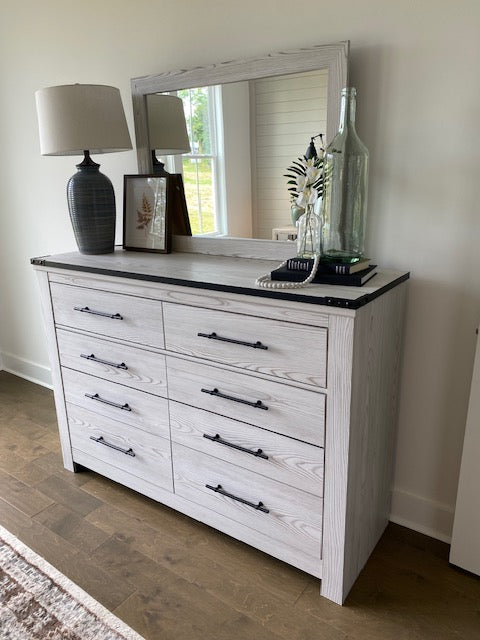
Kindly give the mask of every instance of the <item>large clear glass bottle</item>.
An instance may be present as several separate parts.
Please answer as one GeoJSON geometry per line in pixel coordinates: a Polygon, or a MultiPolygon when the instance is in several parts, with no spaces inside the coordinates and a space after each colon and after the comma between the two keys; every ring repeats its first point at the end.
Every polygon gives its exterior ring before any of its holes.
{"type": "Polygon", "coordinates": [[[356,88],[344,88],[341,95],[341,110],[339,131],[325,151],[325,177],[322,213],[322,260],[349,263],[353,263],[364,256],[364,249],[368,180],[368,150],[357,135],[355,128],[356,88]]]}

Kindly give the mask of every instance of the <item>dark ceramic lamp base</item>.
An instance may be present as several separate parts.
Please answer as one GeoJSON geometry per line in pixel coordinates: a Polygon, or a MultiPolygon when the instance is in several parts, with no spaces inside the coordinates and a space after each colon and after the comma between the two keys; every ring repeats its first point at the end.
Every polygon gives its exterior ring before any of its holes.
{"type": "Polygon", "coordinates": [[[152,174],[156,176],[164,177],[168,177],[170,174],[166,171],[164,167],[164,163],[158,160],[155,150],[151,150],[152,166],[152,174]]]}
{"type": "Polygon", "coordinates": [[[67,185],[67,197],[71,221],[79,251],[83,254],[105,254],[114,252],[116,215],[115,196],[113,186],[108,177],[100,173],[98,164],[91,159],[88,151],[84,151],[85,155],[83,162],[77,165],[77,172],[69,181],[67,185]]]}

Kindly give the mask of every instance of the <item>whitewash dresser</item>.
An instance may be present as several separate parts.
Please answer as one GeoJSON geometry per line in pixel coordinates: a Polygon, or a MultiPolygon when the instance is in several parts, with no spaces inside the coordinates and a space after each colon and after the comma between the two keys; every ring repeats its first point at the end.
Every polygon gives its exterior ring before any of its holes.
{"type": "Polygon", "coordinates": [[[104,256],[88,256],[72,253],[33,259],[42,294],[64,466],[72,472],[85,466],[321,579],[321,595],[342,604],[388,522],[405,296],[407,273],[381,272],[361,288],[312,285],[305,289],[286,291],[258,289],[254,279],[277,265],[269,261],[183,253],[163,255],[120,251],[104,256]]]}

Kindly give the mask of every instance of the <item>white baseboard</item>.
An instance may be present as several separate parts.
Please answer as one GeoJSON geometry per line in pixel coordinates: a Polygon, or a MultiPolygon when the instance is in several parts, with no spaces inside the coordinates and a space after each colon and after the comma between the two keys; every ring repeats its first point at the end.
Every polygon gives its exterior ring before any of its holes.
{"type": "Polygon", "coordinates": [[[454,507],[446,504],[434,501],[418,495],[413,494],[398,488],[394,488],[392,494],[392,501],[390,517],[390,521],[414,530],[447,543],[451,543],[451,535],[453,527],[454,507]]]}
{"type": "Polygon", "coordinates": [[[50,368],[19,357],[5,352],[0,353],[0,369],[18,376],[32,382],[48,388],[53,389],[51,374],[50,368]]]}

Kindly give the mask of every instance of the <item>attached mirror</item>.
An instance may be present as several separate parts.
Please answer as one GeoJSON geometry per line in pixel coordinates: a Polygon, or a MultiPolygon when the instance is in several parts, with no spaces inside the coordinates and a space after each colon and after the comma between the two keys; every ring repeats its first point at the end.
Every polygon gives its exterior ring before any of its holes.
{"type": "Polygon", "coordinates": [[[322,133],[325,145],[332,139],[338,127],[341,89],[348,84],[348,42],[268,55],[260,59],[222,63],[190,70],[165,73],[132,79],[132,87],[139,173],[151,173],[153,145],[151,131],[155,101],[146,97],[155,94],[172,94],[182,99],[191,149],[182,155],[165,155],[160,158],[169,173],[182,173],[192,233],[198,240],[195,250],[201,245],[210,253],[228,253],[224,244],[233,238],[249,239],[251,248],[255,239],[256,250],[264,257],[285,245],[292,251],[288,238],[294,237],[295,230],[291,216],[291,204],[285,172],[294,160],[305,154],[311,138],[322,133]],[[222,249],[211,249],[211,240],[220,240],[214,246],[222,249]]]}

